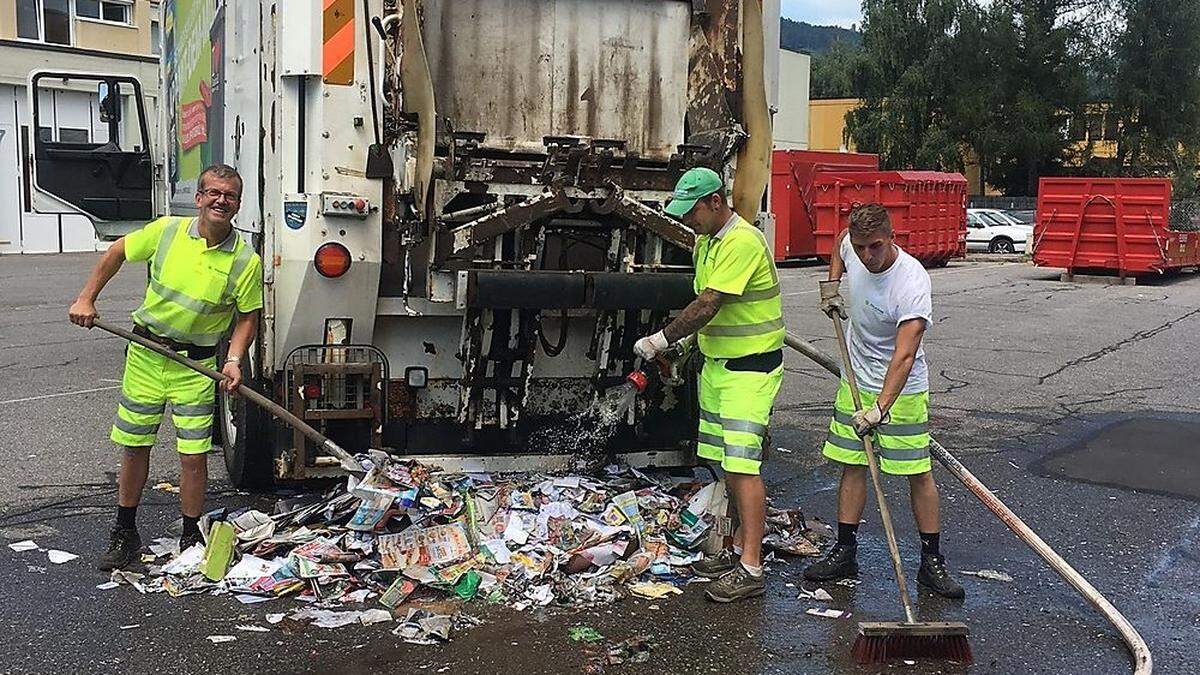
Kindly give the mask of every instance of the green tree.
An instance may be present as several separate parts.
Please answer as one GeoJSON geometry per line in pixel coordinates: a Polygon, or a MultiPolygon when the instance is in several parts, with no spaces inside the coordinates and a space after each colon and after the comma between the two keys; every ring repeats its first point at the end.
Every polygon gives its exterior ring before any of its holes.
{"type": "Polygon", "coordinates": [[[1115,40],[1112,112],[1117,115],[1121,125],[1118,146],[1118,164],[1133,175],[1166,174],[1173,178],[1178,192],[1191,195],[1196,191],[1196,171],[1200,145],[1200,4],[1193,0],[1118,0],[1118,8],[1125,27],[1115,40]]]}
{"type": "Polygon", "coordinates": [[[847,134],[861,150],[879,153],[883,167],[961,170],[962,155],[954,124],[947,114],[955,83],[953,62],[954,27],[964,5],[964,0],[863,0],[863,44],[861,56],[854,65],[852,83],[864,104],[847,115],[847,134]]]}
{"type": "Polygon", "coordinates": [[[811,63],[810,97],[813,99],[860,98],[862,94],[856,85],[855,74],[862,56],[862,50],[856,45],[838,41],[833,43],[827,52],[813,55],[811,63]]]}

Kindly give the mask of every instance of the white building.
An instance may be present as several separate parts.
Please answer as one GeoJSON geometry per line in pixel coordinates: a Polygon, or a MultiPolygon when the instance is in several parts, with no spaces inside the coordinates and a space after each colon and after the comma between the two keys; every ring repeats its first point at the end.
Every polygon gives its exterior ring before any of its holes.
{"type": "Polygon", "coordinates": [[[809,109],[811,56],[779,48],[778,109],[774,117],[773,132],[775,149],[809,149],[809,109]]]}
{"type": "MultiPolygon", "coordinates": [[[[79,215],[52,215],[33,213],[31,203],[32,116],[29,107],[27,86],[31,71],[44,70],[133,75],[143,83],[148,117],[152,124],[157,120],[158,54],[161,34],[159,2],[144,0],[0,0],[0,253],[47,253],[97,250],[106,244],[97,240],[89,219],[79,215]]],[[[109,142],[108,125],[101,123],[96,84],[59,80],[48,81],[40,88],[38,132],[46,139],[58,142],[99,145],[109,142]]]]}

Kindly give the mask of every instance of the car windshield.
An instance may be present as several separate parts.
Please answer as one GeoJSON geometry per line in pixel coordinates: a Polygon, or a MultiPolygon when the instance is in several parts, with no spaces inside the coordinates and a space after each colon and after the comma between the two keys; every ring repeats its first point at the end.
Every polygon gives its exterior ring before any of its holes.
{"type": "Polygon", "coordinates": [[[984,223],[992,225],[1008,226],[1014,224],[1010,222],[1001,214],[989,212],[981,212],[977,215],[982,219],[984,223]]]}

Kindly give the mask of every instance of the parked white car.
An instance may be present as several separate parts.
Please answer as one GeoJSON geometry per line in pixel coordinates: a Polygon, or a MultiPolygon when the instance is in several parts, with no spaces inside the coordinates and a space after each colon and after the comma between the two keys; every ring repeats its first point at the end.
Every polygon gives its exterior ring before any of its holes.
{"type": "Polygon", "coordinates": [[[967,209],[967,233],[966,242],[968,251],[996,253],[1028,253],[1027,244],[1031,244],[1033,227],[1022,223],[999,210],[993,209],[967,209]]]}

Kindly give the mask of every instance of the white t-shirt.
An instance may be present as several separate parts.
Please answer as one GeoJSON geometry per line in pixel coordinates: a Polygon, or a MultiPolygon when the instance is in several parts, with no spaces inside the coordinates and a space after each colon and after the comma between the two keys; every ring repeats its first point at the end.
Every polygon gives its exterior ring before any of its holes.
{"type": "MultiPolygon", "coordinates": [[[[898,257],[886,271],[877,274],[870,272],[859,259],[847,237],[843,237],[840,252],[846,268],[840,286],[850,320],[845,328],[851,361],[861,388],[877,393],[881,391],[888,368],[896,349],[895,341],[899,324],[909,319],[920,318],[925,320],[927,329],[932,321],[931,284],[929,275],[919,262],[897,246],[898,257]]],[[[927,363],[922,345],[918,350],[907,381],[901,393],[906,394],[925,392],[929,389],[927,363]]]]}

